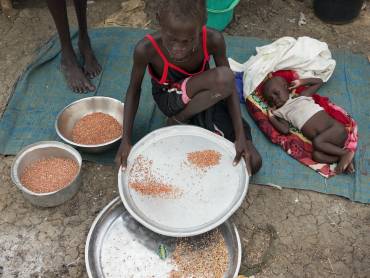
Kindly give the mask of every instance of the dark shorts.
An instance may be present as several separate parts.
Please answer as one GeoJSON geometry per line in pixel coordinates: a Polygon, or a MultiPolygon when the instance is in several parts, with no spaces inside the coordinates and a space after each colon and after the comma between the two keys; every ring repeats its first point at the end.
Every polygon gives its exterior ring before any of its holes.
{"type": "Polygon", "coordinates": [[[171,88],[164,86],[154,86],[152,92],[153,97],[160,110],[168,117],[171,117],[176,115],[184,109],[186,105],[183,101],[182,98],[181,83],[171,88]]]}
{"type": "MultiPolygon", "coordinates": [[[[235,141],[235,134],[230,115],[225,101],[221,101],[212,107],[202,112],[190,119],[187,123],[188,124],[199,126],[221,135],[227,139],[233,142],[235,141]]],[[[181,92],[173,90],[169,91],[166,87],[163,86],[153,87],[153,92],[152,90],[153,97],[159,108],[168,118],[176,115],[184,109],[186,105],[182,100],[181,92]]],[[[243,120],[243,124],[246,140],[252,140],[251,132],[249,124],[243,120]]]]}

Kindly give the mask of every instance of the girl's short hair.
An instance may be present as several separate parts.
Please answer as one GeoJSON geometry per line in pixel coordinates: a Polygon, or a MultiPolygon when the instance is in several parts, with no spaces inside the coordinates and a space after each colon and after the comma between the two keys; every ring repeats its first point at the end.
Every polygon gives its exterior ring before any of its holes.
{"type": "Polygon", "coordinates": [[[170,14],[181,19],[201,20],[200,21],[202,25],[206,24],[207,19],[206,0],[162,0],[159,5],[159,14],[162,18],[162,16],[166,16],[170,14]]]}

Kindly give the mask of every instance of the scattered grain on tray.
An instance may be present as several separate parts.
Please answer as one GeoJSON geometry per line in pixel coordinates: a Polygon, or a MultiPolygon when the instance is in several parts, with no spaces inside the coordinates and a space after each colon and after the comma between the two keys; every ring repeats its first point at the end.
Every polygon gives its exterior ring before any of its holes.
{"type": "Polygon", "coordinates": [[[221,154],[218,152],[214,150],[204,150],[202,151],[198,151],[187,153],[187,159],[190,164],[198,168],[203,169],[209,168],[213,166],[215,166],[219,164],[221,158],[221,154]]]}
{"type": "Polygon", "coordinates": [[[121,136],[123,131],[122,125],[114,118],[107,114],[99,112],[95,112],[87,115],[83,117],[78,121],[77,121],[72,130],[72,140],[76,143],[80,144],[89,145],[102,144],[113,140],[121,136]]]}
{"type": "Polygon", "coordinates": [[[158,175],[154,174],[153,167],[153,161],[146,159],[140,154],[136,159],[130,171],[129,186],[131,188],[142,195],[147,196],[167,198],[176,198],[182,195],[182,191],[175,186],[168,183],[163,182],[163,178],[158,175]]]}
{"type": "Polygon", "coordinates": [[[170,194],[174,192],[173,186],[162,183],[157,182],[152,180],[147,180],[149,181],[141,182],[132,182],[130,183],[130,187],[143,195],[156,196],[161,196],[170,194]]]}
{"type": "Polygon", "coordinates": [[[153,161],[145,158],[141,155],[138,155],[133,164],[130,170],[130,171],[129,175],[131,180],[137,180],[135,181],[142,180],[143,180],[145,176],[147,176],[151,175],[151,171],[153,166],[153,161]]]}
{"type": "Polygon", "coordinates": [[[78,163],[71,159],[61,158],[53,157],[55,158],[49,158],[36,161],[27,166],[23,172],[20,179],[22,184],[27,188],[33,192],[38,193],[44,193],[53,192],[61,189],[65,187],[71,183],[74,179],[78,173],[79,169],[78,163]]]}
{"type": "Polygon", "coordinates": [[[176,245],[175,251],[172,255],[172,259],[178,270],[171,271],[170,278],[222,278],[227,270],[228,268],[228,253],[225,241],[220,231],[218,229],[204,235],[192,238],[179,239],[176,245]]]}

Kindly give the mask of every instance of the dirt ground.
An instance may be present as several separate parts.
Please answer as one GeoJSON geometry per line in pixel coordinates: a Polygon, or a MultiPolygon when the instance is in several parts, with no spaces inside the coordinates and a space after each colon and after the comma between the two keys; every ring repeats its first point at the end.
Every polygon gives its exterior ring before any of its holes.
{"type": "MultiPolygon", "coordinates": [[[[246,200],[232,219],[238,226],[244,248],[242,271],[249,276],[262,277],[370,277],[370,206],[351,202],[343,198],[306,191],[285,189],[281,190],[264,186],[251,185],[246,200]]],[[[0,157],[0,278],[4,277],[86,277],[84,259],[84,250],[86,235],[97,213],[117,195],[115,171],[112,167],[86,163],[83,168],[84,185],[78,194],[70,201],[56,208],[42,209],[34,207],[24,200],[21,194],[12,183],[9,174],[13,157],[0,157]]],[[[324,24],[314,16],[310,0],[242,0],[236,9],[234,22],[226,29],[225,34],[250,36],[272,39],[287,35],[292,36],[308,35],[327,42],[331,49],[339,48],[366,55],[370,55],[370,1],[357,20],[350,24],[339,26],[324,24]],[[305,14],[307,24],[298,27],[300,12],[305,14]]],[[[43,0],[22,0],[14,3],[19,13],[10,20],[6,18],[0,13],[0,113],[4,109],[15,81],[32,58],[35,50],[46,41],[55,31],[54,25],[43,0]]],[[[99,26],[107,18],[120,9],[120,1],[108,0],[90,1],[88,8],[89,26],[99,26]]],[[[147,1],[146,11],[150,20],[149,27],[155,27],[155,11],[158,1],[147,1]]],[[[71,3],[69,5],[70,25],[77,26],[71,3]]]]}

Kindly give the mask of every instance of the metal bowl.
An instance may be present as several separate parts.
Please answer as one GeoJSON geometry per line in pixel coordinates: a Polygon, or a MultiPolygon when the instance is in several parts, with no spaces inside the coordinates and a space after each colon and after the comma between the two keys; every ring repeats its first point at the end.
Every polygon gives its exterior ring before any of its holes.
{"type": "Polygon", "coordinates": [[[77,192],[82,182],[80,173],[81,173],[82,158],[78,151],[71,147],[63,143],[54,141],[40,141],[40,142],[27,146],[18,153],[13,162],[11,169],[11,177],[16,186],[22,191],[23,196],[33,204],[42,207],[51,207],[60,205],[73,197],[77,192]],[[57,191],[46,193],[36,193],[31,191],[21,184],[20,177],[25,168],[35,161],[42,159],[48,158],[50,157],[59,157],[72,159],[78,163],[79,167],[78,173],[74,180],[67,186],[57,191]]]}
{"type": "Polygon", "coordinates": [[[82,151],[93,153],[99,153],[108,150],[117,144],[120,140],[122,136],[119,137],[113,140],[102,144],[88,145],[75,143],[72,139],[72,130],[77,121],[89,114],[96,112],[101,112],[109,115],[113,117],[123,126],[123,118],[124,104],[117,100],[109,97],[93,96],[95,97],[90,97],[79,100],[72,103],[63,109],[58,115],[55,122],[55,128],[58,135],[62,140],[82,151]]]}

